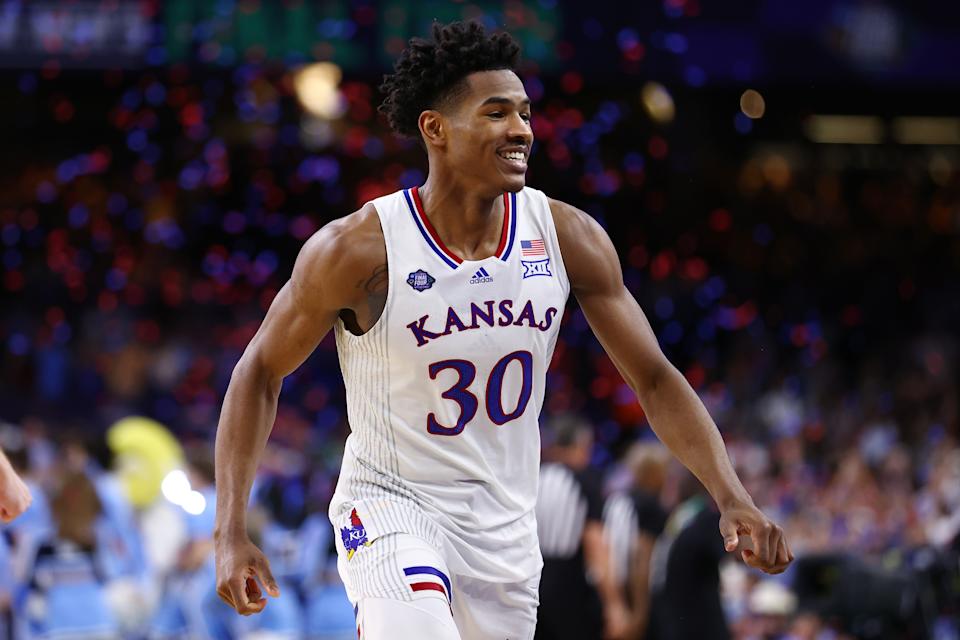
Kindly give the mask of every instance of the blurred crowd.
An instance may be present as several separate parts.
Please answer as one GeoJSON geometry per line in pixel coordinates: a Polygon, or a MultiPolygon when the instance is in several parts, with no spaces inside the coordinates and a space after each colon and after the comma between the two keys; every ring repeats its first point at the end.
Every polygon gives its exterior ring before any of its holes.
{"type": "MultiPolygon", "coordinates": [[[[727,615],[736,638],[958,637],[956,538],[960,525],[960,389],[957,366],[960,301],[960,161],[946,152],[887,147],[850,154],[739,127],[711,114],[711,98],[685,105],[672,127],[650,121],[634,91],[567,77],[557,86],[531,72],[523,78],[533,101],[537,141],[528,183],[589,212],[606,226],[622,257],[625,281],[646,311],[664,349],[707,403],[757,504],[784,523],[797,557],[813,559],[774,583],[729,571],[724,584],[727,615]],[[876,598],[878,614],[856,621],[850,598],[876,598]],[[822,576],[847,574],[878,588],[874,594],[822,576]],[[908,612],[879,587],[916,594],[908,612]]],[[[147,415],[169,426],[187,446],[191,484],[212,503],[207,452],[231,370],[288,273],[300,245],[318,227],[380,194],[422,183],[425,162],[415,144],[393,138],[377,118],[375,81],[351,79],[341,85],[345,113],[335,122],[302,115],[285,71],[241,63],[232,70],[203,73],[179,66],[144,72],[3,72],[18,88],[0,110],[11,125],[9,146],[22,152],[0,157],[0,417],[18,425],[9,435],[38,498],[27,517],[3,531],[4,601],[31,616],[30,594],[46,589],[46,607],[62,596],[50,591],[45,557],[62,562],[64,579],[112,584],[106,604],[136,633],[177,634],[208,596],[210,516],[157,500],[155,511],[127,506],[109,480],[114,470],[91,450],[89,437],[126,415],[147,415]],[[105,560],[92,557],[92,549],[120,554],[105,560]]],[[[277,554],[310,551],[312,560],[292,560],[290,581],[301,620],[337,608],[327,526],[318,526],[348,425],[334,347],[330,337],[284,385],[274,439],[257,496],[264,539],[277,533],[277,554]],[[294,531],[314,543],[282,542],[294,531]]],[[[592,336],[583,316],[572,304],[565,317],[548,381],[545,415],[575,412],[589,418],[596,434],[590,460],[613,495],[631,483],[622,461],[633,443],[652,437],[642,410],[592,336]]]]}
{"type": "Polygon", "coordinates": [[[147,449],[163,447],[162,426],[135,418],[104,433],[55,433],[51,438],[47,426],[32,420],[23,428],[5,424],[1,438],[14,468],[25,478],[35,501],[25,513],[0,531],[0,637],[26,640],[33,638],[312,638],[342,640],[356,637],[353,612],[337,574],[333,532],[323,508],[332,487],[308,466],[304,455],[272,447],[254,486],[249,519],[251,538],[266,551],[282,593],[260,616],[245,619],[220,600],[216,592],[213,553],[215,494],[211,443],[195,441],[166,461],[147,449]],[[122,441],[133,436],[148,445],[135,453],[122,441]],[[152,479],[143,469],[153,466],[164,470],[152,479]]]}

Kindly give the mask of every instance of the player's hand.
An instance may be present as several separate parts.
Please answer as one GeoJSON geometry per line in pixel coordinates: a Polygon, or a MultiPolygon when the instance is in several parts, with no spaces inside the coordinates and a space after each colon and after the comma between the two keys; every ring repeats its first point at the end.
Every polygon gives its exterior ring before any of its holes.
{"type": "Polygon", "coordinates": [[[32,498],[29,489],[23,481],[16,473],[5,459],[0,458],[0,519],[5,523],[9,523],[29,508],[32,502],[32,498]]]}
{"type": "Polygon", "coordinates": [[[790,550],[783,530],[768,518],[752,503],[737,502],[722,511],[719,528],[724,540],[724,545],[727,552],[735,552],[739,550],[743,560],[748,566],[759,569],[769,574],[781,574],[793,560],[794,556],[790,550]]]}
{"type": "Polygon", "coordinates": [[[262,551],[253,544],[245,534],[231,539],[217,541],[215,545],[217,592],[222,599],[239,613],[246,616],[262,611],[268,602],[261,591],[261,584],[271,597],[280,597],[279,589],[270,569],[269,563],[262,551]]]}

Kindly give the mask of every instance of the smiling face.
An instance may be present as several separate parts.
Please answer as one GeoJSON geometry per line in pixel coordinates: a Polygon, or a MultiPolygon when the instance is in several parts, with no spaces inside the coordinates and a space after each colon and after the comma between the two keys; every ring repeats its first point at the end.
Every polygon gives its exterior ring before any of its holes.
{"type": "MultiPolygon", "coordinates": [[[[475,186],[481,191],[489,191],[492,196],[506,191],[515,192],[523,188],[533,137],[530,121],[530,101],[517,74],[509,70],[474,72],[466,77],[464,89],[451,98],[449,106],[437,112],[443,133],[435,137],[426,134],[427,147],[443,152],[431,155],[431,162],[441,162],[467,185],[475,186]]],[[[422,131],[425,123],[421,117],[422,131]]]]}

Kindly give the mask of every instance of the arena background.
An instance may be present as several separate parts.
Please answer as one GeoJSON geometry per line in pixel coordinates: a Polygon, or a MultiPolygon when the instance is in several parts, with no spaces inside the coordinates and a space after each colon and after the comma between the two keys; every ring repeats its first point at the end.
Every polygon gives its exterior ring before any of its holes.
{"type": "MultiPolygon", "coordinates": [[[[379,80],[410,36],[426,34],[432,20],[472,19],[513,32],[524,46],[523,80],[533,103],[536,142],[527,183],[587,211],[607,228],[621,256],[627,284],[644,308],[665,351],[705,400],[758,504],[784,525],[799,561],[776,581],[734,570],[724,587],[728,619],[736,638],[958,638],[960,495],[958,344],[960,302],[960,4],[922,0],[906,3],[863,0],[672,0],[631,3],[327,1],[16,2],[0,1],[0,440],[30,480],[38,502],[22,520],[3,529],[0,563],[0,637],[30,638],[53,619],[87,638],[108,632],[111,606],[131,637],[162,634],[161,614],[172,588],[188,592],[208,619],[223,614],[209,603],[210,454],[219,408],[232,369],[309,234],[375,196],[423,182],[426,159],[415,143],[393,137],[377,114],[379,80]],[[137,560],[121,555],[84,585],[81,571],[49,572],[34,561],[36,545],[65,520],[86,518],[115,529],[112,540],[140,550],[137,560]],[[99,490],[105,515],[83,513],[84,493],[63,494],[87,477],[99,490]],[[177,566],[207,578],[177,583],[177,566]]],[[[343,612],[323,518],[348,426],[332,335],[284,385],[278,419],[258,485],[255,530],[308,531],[312,541],[291,543],[287,565],[297,586],[267,608],[297,620],[311,637],[351,637],[352,611],[343,612]],[[303,605],[287,615],[282,599],[303,605]]],[[[595,425],[594,467],[605,474],[610,492],[624,482],[619,458],[632,442],[653,437],[642,411],[571,302],[549,374],[545,416],[578,411],[595,425]]],[[[225,617],[220,637],[255,637],[258,622],[225,617]]]]}

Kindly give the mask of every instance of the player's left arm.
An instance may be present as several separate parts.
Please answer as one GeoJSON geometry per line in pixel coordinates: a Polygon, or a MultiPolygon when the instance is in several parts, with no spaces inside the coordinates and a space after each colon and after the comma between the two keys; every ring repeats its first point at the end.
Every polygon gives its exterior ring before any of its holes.
{"type": "Polygon", "coordinates": [[[697,395],[680,372],[666,359],[641,308],[624,285],[619,258],[606,232],[589,215],[563,202],[550,200],[565,268],[573,291],[594,333],[625,380],[636,394],[656,434],[678,459],[697,476],[716,502],[722,513],[720,528],[727,551],[737,550],[740,534],[749,536],[753,549],[741,547],[744,562],[769,573],[782,573],[793,558],[782,529],[756,507],[734,471],[718,429],[697,395]]]}

